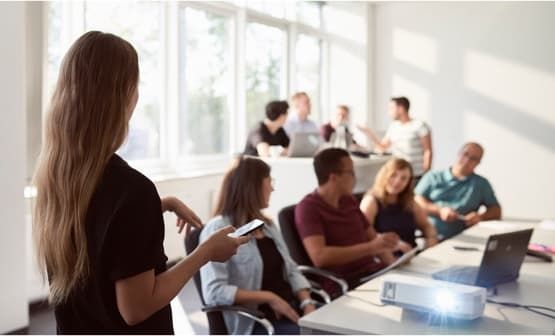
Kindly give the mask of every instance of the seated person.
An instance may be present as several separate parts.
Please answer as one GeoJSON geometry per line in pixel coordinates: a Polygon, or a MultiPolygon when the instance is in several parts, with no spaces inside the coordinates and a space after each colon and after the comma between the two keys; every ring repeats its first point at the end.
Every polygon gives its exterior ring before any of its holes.
{"type": "MultiPolygon", "coordinates": [[[[359,204],[352,194],[355,181],[355,176],[353,162],[348,152],[339,148],[328,148],[318,153],[314,159],[314,167],[318,182],[318,188],[313,192],[309,194],[296,206],[295,213],[296,228],[308,255],[314,266],[332,271],[347,281],[350,287],[354,287],[360,283],[360,278],[375,272],[394,260],[392,252],[397,249],[399,238],[396,233],[377,234],[374,229],[368,222],[359,208],[359,204]]],[[[329,291],[334,288],[324,284],[323,288],[329,291]]]]}
{"type": "Polygon", "coordinates": [[[338,142],[343,142],[339,145],[334,145],[334,147],[338,147],[347,149],[351,150],[355,150],[366,151],[363,147],[359,146],[353,138],[353,135],[349,128],[349,118],[350,110],[348,106],[344,105],[337,105],[336,111],[335,118],[331,121],[323,125],[320,129],[320,133],[323,139],[327,142],[337,143],[338,142]],[[342,134],[343,139],[337,139],[338,134],[342,134]],[[337,130],[342,128],[342,132],[336,132],[337,130]]]}
{"type": "MultiPolygon", "coordinates": [[[[244,157],[237,160],[224,177],[215,212],[216,217],[209,221],[201,233],[200,240],[203,241],[220,228],[230,225],[238,228],[254,219],[260,219],[266,223],[264,227],[252,233],[252,239],[238,249],[237,254],[225,262],[210,262],[201,268],[202,292],[207,305],[239,305],[261,310],[274,326],[277,333],[300,334],[297,322],[299,315],[306,314],[315,310],[314,302],[310,298],[308,281],[297,269],[297,265],[291,258],[280,232],[274,223],[263,214],[261,210],[268,207],[270,195],[273,190],[270,174],[270,167],[260,159],[249,157],[244,157]]],[[[223,315],[228,331],[233,334],[266,333],[263,328],[252,320],[233,313],[224,312],[223,315]]]]}
{"type": "Polygon", "coordinates": [[[360,205],[361,210],[370,224],[374,227],[377,232],[394,232],[398,234],[401,240],[401,249],[404,253],[416,246],[415,230],[420,228],[425,238],[427,247],[437,244],[437,234],[435,228],[428,220],[426,214],[420,206],[414,201],[414,197],[412,181],[413,177],[412,168],[408,161],[398,158],[392,158],[379,170],[372,189],[366,193],[360,205]]]}
{"type": "Polygon", "coordinates": [[[291,98],[291,103],[293,112],[285,123],[284,128],[288,136],[291,137],[296,133],[318,133],[318,128],[315,122],[312,121],[308,118],[311,112],[311,106],[310,99],[307,93],[303,92],[296,92],[291,98]]]}
{"type": "Polygon", "coordinates": [[[344,105],[338,105],[336,109],[335,118],[329,122],[321,126],[320,131],[322,138],[327,142],[329,142],[332,136],[335,132],[338,127],[343,127],[346,129],[346,133],[352,136],[352,133],[348,130],[349,121],[349,117],[350,111],[348,106],[344,105]]]}
{"type": "Polygon", "coordinates": [[[266,105],[266,118],[262,121],[249,133],[244,152],[245,155],[268,157],[270,154],[270,146],[280,146],[284,148],[281,154],[286,155],[290,140],[288,136],[284,131],[283,126],[287,118],[287,114],[289,106],[286,101],[272,101],[266,105]]]}
{"type": "Polygon", "coordinates": [[[451,168],[441,171],[430,172],[425,175],[415,188],[416,201],[428,215],[430,220],[435,226],[441,239],[447,239],[461,232],[466,228],[476,224],[481,221],[501,219],[501,207],[488,180],[474,172],[483,157],[484,151],[482,146],[476,143],[467,143],[461,149],[457,160],[451,168]],[[483,204],[487,210],[479,215],[478,210],[483,204]]]}

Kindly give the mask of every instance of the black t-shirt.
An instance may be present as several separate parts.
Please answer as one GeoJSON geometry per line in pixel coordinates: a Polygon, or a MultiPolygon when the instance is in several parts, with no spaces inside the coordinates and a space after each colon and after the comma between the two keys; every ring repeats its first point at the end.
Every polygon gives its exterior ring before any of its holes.
{"type": "Polygon", "coordinates": [[[398,203],[389,205],[385,205],[378,201],[377,203],[378,207],[378,211],[375,218],[374,225],[376,231],[381,233],[388,232],[394,232],[398,234],[401,240],[405,241],[415,247],[417,246],[416,241],[415,232],[417,228],[416,220],[413,212],[405,209],[398,203]]]}
{"type": "MultiPolygon", "coordinates": [[[[268,237],[265,237],[260,239],[256,239],[257,244],[263,263],[263,273],[261,290],[273,292],[291,305],[295,310],[298,306],[298,301],[295,297],[292,288],[289,283],[285,278],[285,268],[283,259],[272,239],[268,237]]],[[[267,304],[263,304],[259,306],[259,310],[263,312],[266,318],[273,321],[278,320],[272,308],[267,304]]]]}
{"type": "Polygon", "coordinates": [[[275,145],[279,145],[285,148],[289,146],[289,138],[283,128],[278,129],[278,131],[274,134],[272,134],[264,123],[265,122],[260,122],[248,135],[247,141],[244,152],[247,155],[258,156],[257,145],[263,142],[267,143],[271,146],[275,145]]]}
{"type": "Polygon", "coordinates": [[[129,166],[118,156],[114,154],[107,165],[89,205],[86,218],[87,247],[90,265],[90,276],[82,288],[74,291],[65,303],[55,306],[55,313],[58,333],[84,334],[173,334],[173,325],[170,305],[166,306],[142,322],[134,326],[127,325],[121,316],[117,307],[115,287],[115,282],[152,269],[158,274],[166,270],[166,257],[163,249],[164,229],[161,204],[161,200],[153,183],[147,178],[129,166]]]}

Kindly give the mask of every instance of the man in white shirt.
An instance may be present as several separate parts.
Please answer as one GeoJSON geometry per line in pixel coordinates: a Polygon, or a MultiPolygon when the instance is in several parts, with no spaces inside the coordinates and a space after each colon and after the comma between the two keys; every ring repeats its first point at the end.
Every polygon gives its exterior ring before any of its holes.
{"type": "Polygon", "coordinates": [[[311,108],[310,99],[305,92],[296,92],[291,98],[291,102],[292,112],[289,118],[283,127],[290,138],[292,137],[294,133],[310,133],[319,132],[317,125],[312,121],[308,119],[309,114],[310,116],[311,108]]]}
{"type": "Polygon", "coordinates": [[[431,131],[425,122],[410,118],[409,114],[410,102],[406,97],[395,97],[391,99],[389,107],[389,113],[394,121],[389,126],[383,139],[380,140],[371,130],[365,127],[359,127],[369,138],[374,144],[377,151],[384,152],[390,148],[393,155],[397,157],[402,158],[410,162],[413,169],[413,174],[417,183],[423,174],[430,170],[432,161],[431,131]]]}

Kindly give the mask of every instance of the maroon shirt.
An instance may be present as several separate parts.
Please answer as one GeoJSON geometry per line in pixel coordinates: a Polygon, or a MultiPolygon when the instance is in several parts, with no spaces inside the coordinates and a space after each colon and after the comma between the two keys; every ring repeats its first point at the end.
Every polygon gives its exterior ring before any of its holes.
{"type": "MultiPolygon", "coordinates": [[[[323,235],[327,246],[350,246],[370,241],[367,231],[370,225],[359,208],[359,204],[352,195],[342,197],[339,202],[339,207],[336,209],[324,201],[316,190],[306,196],[295,208],[295,219],[297,230],[302,240],[310,236],[323,235]]],[[[371,256],[361,256],[361,258],[347,264],[328,267],[327,269],[350,281],[358,277],[366,275],[376,271],[383,266],[371,256]]]]}

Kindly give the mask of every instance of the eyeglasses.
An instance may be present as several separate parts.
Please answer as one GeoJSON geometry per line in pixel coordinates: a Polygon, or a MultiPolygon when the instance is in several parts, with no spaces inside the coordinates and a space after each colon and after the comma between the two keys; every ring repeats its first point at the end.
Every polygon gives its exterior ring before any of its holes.
{"type": "Polygon", "coordinates": [[[468,152],[464,151],[462,153],[461,151],[461,156],[463,156],[469,160],[472,161],[476,162],[480,162],[481,158],[482,157],[470,155],[468,152]]]}

